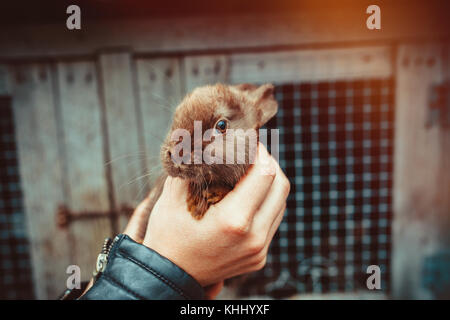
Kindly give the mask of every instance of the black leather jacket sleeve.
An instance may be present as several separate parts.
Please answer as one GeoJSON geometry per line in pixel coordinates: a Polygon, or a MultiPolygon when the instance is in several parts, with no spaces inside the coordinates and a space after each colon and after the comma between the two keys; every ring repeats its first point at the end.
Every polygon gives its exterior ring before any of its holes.
{"type": "Polygon", "coordinates": [[[134,300],[157,299],[204,299],[204,291],[200,284],[182,269],[155,251],[143,245],[137,243],[126,235],[120,234],[114,244],[108,256],[108,261],[105,269],[94,284],[80,299],[83,300],[98,300],[102,299],[115,300],[133,299],[134,300]]]}

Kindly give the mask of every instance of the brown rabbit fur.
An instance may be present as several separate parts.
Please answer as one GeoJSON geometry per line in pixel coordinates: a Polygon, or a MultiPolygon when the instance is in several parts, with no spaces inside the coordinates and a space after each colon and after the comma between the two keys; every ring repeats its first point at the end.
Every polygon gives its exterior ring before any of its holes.
{"type": "MultiPolygon", "coordinates": [[[[245,163],[226,164],[226,152],[223,153],[223,164],[194,164],[193,160],[190,164],[176,164],[171,156],[175,146],[180,141],[172,141],[172,133],[177,129],[186,129],[194,138],[194,121],[202,121],[202,135],[206,129],[214,128],[221,119],[227,123],[227,129],[253,129],[257,130],[276,114],[278,106],[273,96],[273,87],[270,83],[258,87],[250,84],[232,85],[216,84],[197,88],[191,93],[187,95],[177,107],[175,111],[171,128],[161,148],[161,159],[164,172],[149,195],[151,199],[149,206],[150,211],[161,194],[164,181],[167,176],[179,177],[188,181],[189,185],[187,207],[194,218],[201,219],[210,206],[220,201],[236,184],[251,166],[248,144],[245,148],[245,163]]],[[[201,142],[202,152],[213,140],[201,142]]],[[[190,159],[194,157],[194,141],[192,137],[191,141],[192,145],[190,159]]],[[[230,138],[224,134],[223,143],[230,138]]],[[[238,139],[243,137],[235,136],[231,139],[238,139]]]]}

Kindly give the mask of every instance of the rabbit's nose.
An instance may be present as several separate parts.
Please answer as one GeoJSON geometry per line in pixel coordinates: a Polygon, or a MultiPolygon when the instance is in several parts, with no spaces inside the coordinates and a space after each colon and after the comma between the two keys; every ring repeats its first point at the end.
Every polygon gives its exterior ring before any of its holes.
{"type": "Polygon", "coordinates": [[[185,163],[187,159],[186,158],[184,155],[183,150],[174,151],[174,150],[175,149],[171,148],[166,151],[167,152],[167,156],[173,163],[175,167],[179,167],[184,163],[185,163]]]}
{"type": "Polygon", "coordinates": [[[183,155],[183,149],[179,150],[177,154],[177,152],[174,152],[173,148],[171,148],[167,150],[167,155],[172,158],[172,155],[176,157],[183,157],[184,153],[183,155]]]}

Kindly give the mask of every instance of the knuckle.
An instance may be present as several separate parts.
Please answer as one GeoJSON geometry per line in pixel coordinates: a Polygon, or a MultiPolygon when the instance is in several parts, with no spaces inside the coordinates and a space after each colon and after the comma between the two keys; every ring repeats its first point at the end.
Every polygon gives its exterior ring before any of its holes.
{"type": "Polygon", "coordinates": [[[289,194],[291,186],[290,183],[291,182],[287,179],[289,178],[283,177],[282,183],[281,187],[282,186],[283,193],[286,197],[289,194]]]}
{"type": "Polygon", "coordinates": [[[267,255],[263,255],[265,256],[257,263],[256,263],[254,267],[254,271],[256,271],[260,270],[264,268],[267,262],[267,255]]]}
{"type": "Polygon", "coordinates": [[[276,175],[276,168],[272,161],[269,165],[268,165],[263,169],[264,175],[269,181],[273,181],[275,179],[276,175]]]}
{"type": "Polygon", "coordinates": [[[238,219],[234,219],[228,221],[224,223],[225,232],[229,233],[230,234],[238,235],[242,236],[247,234],[249,229],[248,226],[247,222],[243,219],[239,220],[238,219]]]}
{"type": "Polygon", "coordinates": [[[264,249],[265,245],[263,240],[262,242],[262,239],[257,238],[253,240],[252,240],[249,245],[248,250],[251,255],[256,255],[258,259],[264,249]]]}

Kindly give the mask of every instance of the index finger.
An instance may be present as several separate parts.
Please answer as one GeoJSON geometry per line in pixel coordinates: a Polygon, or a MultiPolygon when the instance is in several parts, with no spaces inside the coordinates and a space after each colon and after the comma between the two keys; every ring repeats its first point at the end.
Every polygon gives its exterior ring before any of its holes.
{"type": "Polygon", "coordinates": [[[145,233],[147,226],[147,222],[150,214],[150,210],[148,206],[151,201],[151,197],[147,197],[142,201],[134,211],[123,233],[126,234],[136,242],[140,243],[144,240],[145,233]]]}
{"type": "Polygon", "coordinates": [[[253,216],[260,206],[266,197],[274,180],[276,173],[276,167],[273,159],[265,147],[265,146],[259,143],[258,148],[258,154],[253,165],[246,176],[242,178],[232,191],[231,191],[218,203],[217,207],[226,207],[226,210],[218,210],[219,212],[223,212],[229,217],[232,215],[239,215],[240,218],[244,218],[248,221],[252,220],[253,216]]]}

